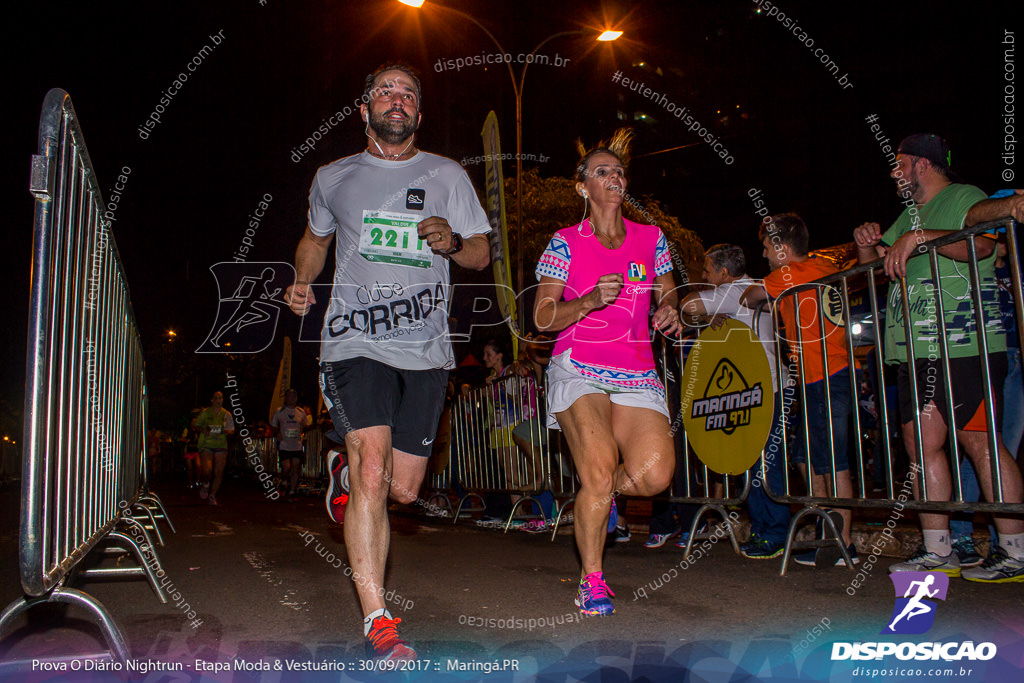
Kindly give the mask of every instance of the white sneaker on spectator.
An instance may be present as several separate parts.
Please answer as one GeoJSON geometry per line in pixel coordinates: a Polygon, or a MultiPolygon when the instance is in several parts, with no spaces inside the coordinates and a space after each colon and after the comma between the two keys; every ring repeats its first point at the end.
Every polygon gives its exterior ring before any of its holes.
{"type": "Polygon", "coordinates": [[[894,564],[889,566],[889,573],[908,571],[941,571],[952,577],[961,577],[961,568],[957,554],[954,550],[948,555],[943,556],[927,551],[923,545],[915,555],[904,562],[894,564]]]}

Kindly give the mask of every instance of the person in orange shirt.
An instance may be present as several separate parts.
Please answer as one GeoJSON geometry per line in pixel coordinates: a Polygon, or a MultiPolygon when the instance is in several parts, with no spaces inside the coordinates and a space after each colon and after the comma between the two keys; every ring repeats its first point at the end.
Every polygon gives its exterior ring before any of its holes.
{"type": "MultiPolygon", "coordinates": [[[[785,213],[766,218],[760,227],[759,234],[771,271],[761,285],[752,285],[744,292],[743,301],[751,307],[770,297],[774,300],[785,329],[784,338],[790,346],[791,376],[797,368],[805,388],[807,421],[807,443],[812,469],[809,475],[812,496],[821,497],[831,495],[833,474],[836,498],[853,498],[853,490],[847,455],[849,423],[851,411],[851,383],[841,300],[835,287],[786,295],[788,290],[839,271],[831,261],[808,254],[809,234],[803,221],[796,213],[785,213]],[[822,353],[821,324],[818,317],[819,299],[825,315],[825,357],[822,353]],[[828,440],[829,414],[831,414],[832,442],[828,440]],[[827,402],[824,379],[827,371],[829,393],[827,402]],[[799,327],[797,323],[797,304],[799,308],[799,327]]],[[[827,546],[794,555],[794,562],[810,566],[846,566],[837,547],[827,546]]],[[[850,538],[851,513],[849,509],[837,509],[832,516],[854,565],[860,562],[850,538]]],[[[798,463],[803,471],[807,463],[798,463]]]]}

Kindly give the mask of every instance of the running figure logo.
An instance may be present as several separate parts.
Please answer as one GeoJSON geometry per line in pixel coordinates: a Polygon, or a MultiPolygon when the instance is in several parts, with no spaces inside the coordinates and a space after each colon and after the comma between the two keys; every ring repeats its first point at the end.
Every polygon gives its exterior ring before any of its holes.
{"type": "Polygon", "coordinates": [[[924,572],[897,572],[890,574],[895,590],[896,598],[891,620],[881,634],[923,634],[933,626],[937,605],[936,600],[946,600],[949,581],[949,576],[941,571],[928,571],[924,572]]]}
{"type": "Polygon", "coordinates": [[[217,284],[219,304],[216,319],[207,338],[196,352],[201,353],[255,353],[266,349],[273,341],[281,308],[285,305],[281,297],[286,287],[294,281],[294,271],[290,263],[243,262],[222,262],[210,267],[217,284]]]}

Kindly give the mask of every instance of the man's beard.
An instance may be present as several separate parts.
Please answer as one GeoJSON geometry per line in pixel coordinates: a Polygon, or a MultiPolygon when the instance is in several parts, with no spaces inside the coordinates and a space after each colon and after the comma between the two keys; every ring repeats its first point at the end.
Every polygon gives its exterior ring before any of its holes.
{"type": "Polygon", "coordinates": [[[388,144],[397,144],[407,139],[416,131],[417,125],[414,117],[407,117],[405,121],[393,121],[384,117],[392,112],[388,110],[380,113],[371,113],[369,123],[370,127],[380,140],[388,144]]]}
{"type": "Polygon", "coordinates": [[[913,165],[904,176],[900,176],[907,182],[904,184],[897,183],[897,195],[902,199],[911,198],[919,202],[919,194],[921,190],[920,177],[913,165]]]}

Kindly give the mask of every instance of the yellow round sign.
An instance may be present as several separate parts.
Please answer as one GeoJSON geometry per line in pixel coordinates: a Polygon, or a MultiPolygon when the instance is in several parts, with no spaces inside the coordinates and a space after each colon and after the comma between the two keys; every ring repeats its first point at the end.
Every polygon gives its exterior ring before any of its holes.
{"type": "Polygon", "coordinates": [[[741,474],[755,464],[760,456],[770,432],[774,407],[773,388],[770,365],[761,343],[747,325],[729,318],[718,330],[708,328],[698,338],[686,362],[682,384],[681,406],[686,434],[695,453],[711,470],[721,474],[741,474]]]}

